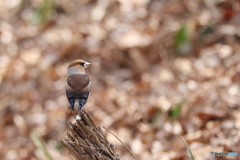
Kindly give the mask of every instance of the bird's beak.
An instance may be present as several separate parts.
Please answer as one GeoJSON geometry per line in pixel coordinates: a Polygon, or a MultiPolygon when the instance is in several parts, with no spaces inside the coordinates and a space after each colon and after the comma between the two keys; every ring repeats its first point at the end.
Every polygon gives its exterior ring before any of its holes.
{"type": "Polygon", "coordinates": [[[86,62],[85,61],[84,68],[85,68],[89,67],[91,64],[92,63],[86,62]]]}

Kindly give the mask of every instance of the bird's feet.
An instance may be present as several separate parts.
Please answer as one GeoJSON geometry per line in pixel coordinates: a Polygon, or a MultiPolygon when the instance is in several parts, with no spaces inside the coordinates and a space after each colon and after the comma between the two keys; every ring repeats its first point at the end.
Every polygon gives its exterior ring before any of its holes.
{"type": "Polygon", "coordinates": [[[80,112],[80,114],[87,114],[87,112],[84,108],[78,112],[80,112]]]}

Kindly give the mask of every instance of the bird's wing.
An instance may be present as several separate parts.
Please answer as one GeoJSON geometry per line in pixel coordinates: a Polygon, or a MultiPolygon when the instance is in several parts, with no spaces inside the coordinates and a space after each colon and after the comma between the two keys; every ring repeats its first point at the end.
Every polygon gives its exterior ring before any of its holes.
{"type": "Polygon", "coordinates": [[[75,93],[80,94],[83,92],[89,92],[90,88],[90,80],[86,74],[74,74],[76,75],[72,75],[68,77],[67,82],[67,83],[72,89],[75,93]]]}

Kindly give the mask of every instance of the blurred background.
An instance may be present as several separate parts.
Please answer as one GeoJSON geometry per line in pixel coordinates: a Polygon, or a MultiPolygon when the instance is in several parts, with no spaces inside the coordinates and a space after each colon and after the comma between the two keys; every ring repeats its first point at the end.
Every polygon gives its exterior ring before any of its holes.
{"type": "MultiPolygon", "coordinates": [[[[210,152],[240,152],[240,83],[240,0],[138,0],[4,0],[0,0],[0,6],[0,131],[0,159],[7,160],[42,160],[47,159],[40,149],[33,142],[30,134],[33,130],[45,142],[47,150],[53,159],[69,160],[74,159],[59,142],[66,133],[65,119],[68,103],[65,93],[65,86],[68,63],[76,59],[83,59],[93,64],[86,71],[92,82],[91,95],[85,108],[99,127],[105,126],[119,137],[136,155],[141,160],[188,160],[189,156],[185,145],[179,135],[183,136],[188,143],[196,159],[220,159],[221,157],[210,157],[210,152]]],[[[105,130],[108,141],[117,145],[116,149],[122,160],[129,160],[133,158],[122,144],[105,130]]]]}

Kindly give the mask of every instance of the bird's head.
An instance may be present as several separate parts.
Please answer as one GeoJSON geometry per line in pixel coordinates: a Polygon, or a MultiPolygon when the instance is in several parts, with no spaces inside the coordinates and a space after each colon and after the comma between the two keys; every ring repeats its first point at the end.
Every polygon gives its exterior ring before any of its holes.
{"type": "Polygon", "coordinates": [[[92,64],[83,60],[77,59],[79,60],[75,60],[70,63],[68,67],[68,74],[74,74],[76,73],[77,75],[79,71],[80,75],[81,73],[85,73],[85,68],[89,67],[89,66],[92,64]]]}

